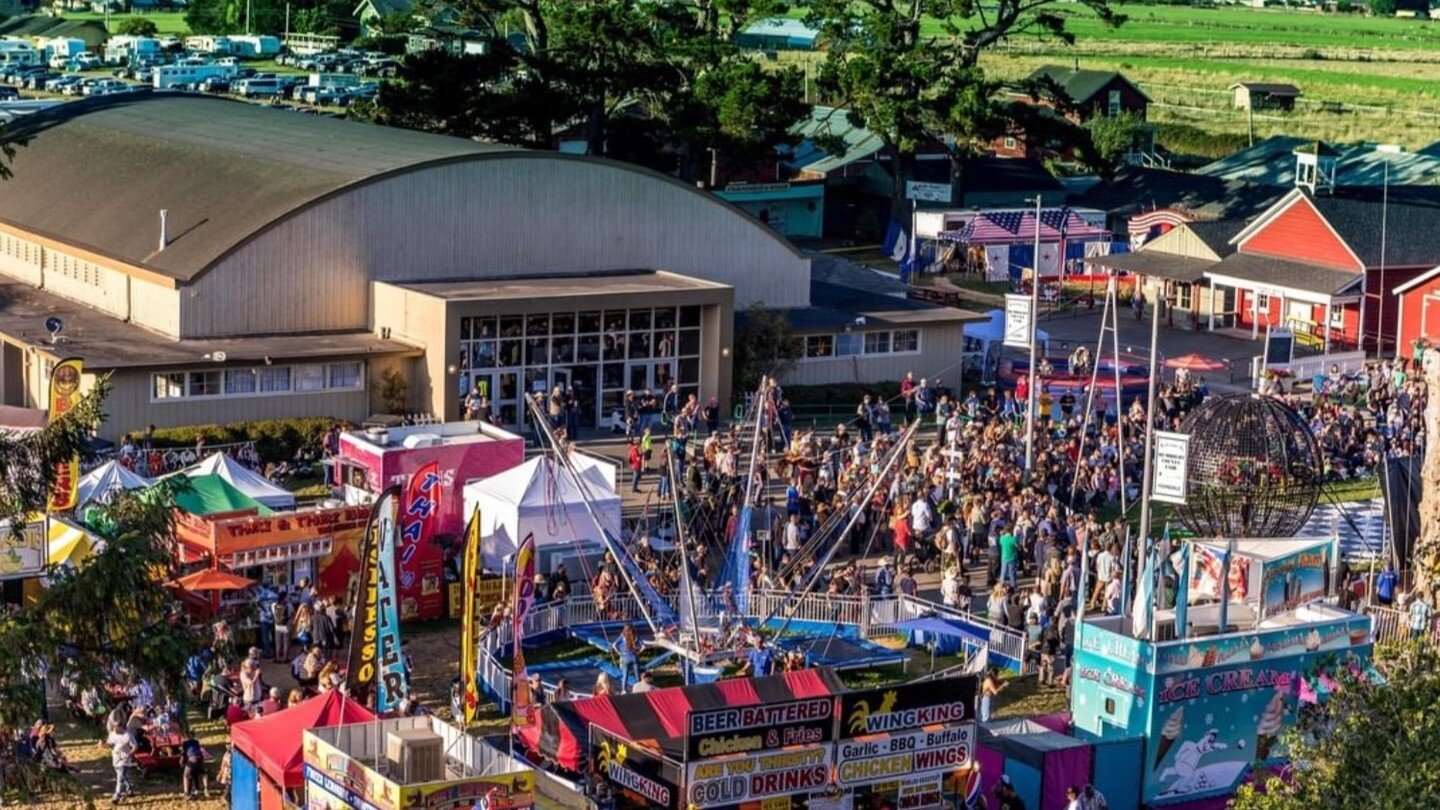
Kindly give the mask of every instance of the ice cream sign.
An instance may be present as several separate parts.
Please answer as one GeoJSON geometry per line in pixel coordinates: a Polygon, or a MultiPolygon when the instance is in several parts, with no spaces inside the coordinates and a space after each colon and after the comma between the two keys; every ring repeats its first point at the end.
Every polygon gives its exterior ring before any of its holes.
{"type": "Polygon", "coordinates": [[[1266,688],[1289,690],[1295,674],[1287,670],[1245,668],[1211,673],[1204,676],[1180,679],[1172,678],[1166,680],[1156,696],[1158,703],[1163,704],[1192,699],[1205,695],[1218,695],[1241,691],[1266,688]]]}

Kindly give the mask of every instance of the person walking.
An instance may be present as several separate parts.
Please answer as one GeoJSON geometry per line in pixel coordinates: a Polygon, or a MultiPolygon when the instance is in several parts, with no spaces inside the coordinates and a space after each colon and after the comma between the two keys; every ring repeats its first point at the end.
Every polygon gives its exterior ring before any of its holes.
{"type": "Polygon", "coordinates": [[[112,748],[112,765],[115,775],[115,788],[112,797],[112,805],[119,805],[124,797],[132,795],[133,791],[128,775],[129,768],[134,765],[134,744],[131,734],[112,731],[107,738],[107,744],[112,748]]]}
{"type": "Polygon", "coordinates": [[[634,438],[630,438],[627,461],[632,473],[632,492],[639,492],[640,481],[644,470],[644,459],[641,453],[639,442],[634,438]]]}
{"type": "Polygon", "coordinates": [[[1003,521],[1000,525],[1001,533],[998,540],[1000,556],[1000,579],[1010,585],[1012,589],[1018,585],[1019,545],[1014,533],[1003,521]]]}

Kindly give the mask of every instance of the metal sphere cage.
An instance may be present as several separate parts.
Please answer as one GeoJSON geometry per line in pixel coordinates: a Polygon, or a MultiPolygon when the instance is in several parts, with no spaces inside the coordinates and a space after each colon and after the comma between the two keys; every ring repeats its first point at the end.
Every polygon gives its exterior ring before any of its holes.
{"type": "Polygon", "coordinates": [[[1321,492],[1323,468],[1316,438],[1307,423],[1292,409],[1272,396],[1240,395],[1210,397],[1187,416],[1180,430],[1190,435],[1187,469],[1187,504],[1176,508],[1180,521],[1199,537],[1295,537],[1312,514],[1321,492]]]}

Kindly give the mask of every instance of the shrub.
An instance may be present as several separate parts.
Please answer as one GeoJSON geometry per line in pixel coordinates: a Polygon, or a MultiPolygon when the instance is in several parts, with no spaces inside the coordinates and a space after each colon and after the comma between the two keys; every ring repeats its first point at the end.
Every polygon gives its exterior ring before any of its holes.
{"type": "Polygon", "coordinates": [[[264,463],[293,459],[299,449],[318,450],[331,426],[339,425],[343,429],[350,427],[349,423],[329,418],[311,417],[302,418],[240,422],[223,425],[213,424],[201,424],[158,429],[152,434],[152,443],[159,448],[194,447],[201,436],[208,446],[249,442],[254,442],[257,453],[264,463]]]}

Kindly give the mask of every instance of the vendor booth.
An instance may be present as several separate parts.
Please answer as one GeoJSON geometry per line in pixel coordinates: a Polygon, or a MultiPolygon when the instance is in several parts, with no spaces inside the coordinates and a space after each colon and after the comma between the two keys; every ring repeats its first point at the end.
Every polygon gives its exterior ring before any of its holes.
{"type": "Polygon", "coordinates": [[[979,791],[979,770],[975,761],[976,727],[972,716],[978,679],[962,676],[847,693],[830,669],[818,668],[769,677],[723,680],[708,684],[557,703],[542,707],[535,722],[517,732],[524,745],[568,772],[590,771],[593,799],[620,808],[714,808],[755,805],[769,808],[818,807],[848,810],[885,806],[921,809],[960,806],[979,791]]]}
{"type": "MultiPolygon", "coordinates": [[[[369,506],[336,506],[275,513],[251,501],[252,508],[208,514],[177,510],[176,530],[181,561],[187,563],[209,558],[225,568],[273,587],[295,588],[303,578],[311,580],[320,596],[345,598],[349,592],[351,580],[359,570],[360,543],[371,511],[369,506]]],[[[429,585],[439,592],[439,579],[429,585]]],[[[228,506],[243,506],[232,500],[228,506]]]]}
{"type": "Polygon", "coordinates": [[[271,509],[279,510],[294,509],[296,502],[293,493],[273,483],[258,473],[246,467],[223,452],[216,452],[198,464],[183,471],[185,475],[194,478],[216,475],[244,494],[271,509]]]}
{"type": "MultiPolygon", "coordinates": [[[[1357,676],[1367,676],[1371,644],[1371,619],[1315,601],[1262,617],[1260,592],[1251,591],[1244,600],[1230,605],[1229,633],[1220,633],[1216,620],[1187,621],[1191,635],[1157,642],[1134,637],[1126,617],[1087,617],[1076,627],[1076,654],[1070,682],[1075,736],[1100,741],[1139,741],[1139,760],[1128,765],[1140,778],[1140,799],[1151,807],[1228,796],[1254,771],[1284,761],[1282,739],[1300,711],[1336,682],[1335,673],[1342,669],[1357,676]]],[[[1273,571],[1291,571],[1282,559],[1271,559],[1273,571]]],[[[1202,605],[1192,605],[1189,614],[1202,613],[1202,605]]]]}
{"type": "Polygon", "coordinates": [[[445,613],[447,599],[442,583],[445,556],[457,554],[468,515],[462,491],[467,482],[488,478],[513,468],[524,460],[524,440],[519,436],[477,421],[370,429],[343,433],[334,473],[335,495],[348,504],[370,504],[387,486],[402,486],[403,544],[399,564],[401,620],[438,618],[445,613]],[[411,500],[424,498],[425,510],[409,510],[411,500]]]}
{"type": "Polygon", "coordinates": [[[310,699],[272,715],[238,724],[231,728],[230,737],[233,744],[231,799],[231,810],[281,810],[288,801],[290,805],[300,804],[305,781],[302,747],[302,736],[306,730],[374,721],[375,717],[369,710],[336,691],[310,699]]]}
{"type": "MultiPolygon", "coordinates": [[[[1065,790],[1072,786],[1082,786],[1093,782],[1092,744],[1051,729],[1031,719],[1016,720],[986,724],[980,731],[980,759],[984,776],[982,782],[987,795],[991,795],[1002,774],[1009,777],[1014,788],[1026,807],[1041,810],[1065,810],[1068,803],[1065,790]]],[[[1118,803],[1107,794],[1111,809],[1120,810],[1137,807],[1134,801],[1118,803]]]]}
{"type": "Polygon", "coordinates": [[[461,730],[429,715],[381,720],[370,723],[315,728],[304,731],[303,762],[306,810],[446,810],[481,807],[491,810],[527,810],[535,805],[535,772],[531,767],[484,740],[468,736],[461,730]]]}
{"type": "Polygon", "coordinates": [[[115,460],[111,460],[82,476],[77,487],[78,496],[76,503],[77,509],[89,503],[108,503],[117,492],[143,489],[152,485],[153,481],[132,471],[115,460]]]}
{"type": "Polygon", "coordinates": [[[486,571],[505,572],[506,564],[526,537],[534,535],[540,573],[550,573],[557,561],[583,548],[600,549],[602,529],[617,537],[621,536],[621,498],[615,493],[611,477],[607,478],[605,467],[614,467],[578,452],[570,455],[584,488],[549,455],[540,455],[510,470],[464,486],[464,503],[467,516],[479,509],[482,544],[481,561],[486,571]],[[596,517],[586,508],[587,499],[596,517]]]}

